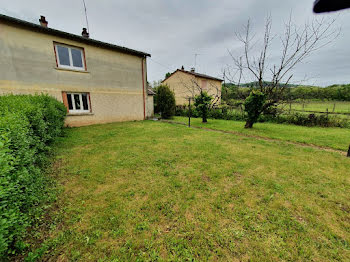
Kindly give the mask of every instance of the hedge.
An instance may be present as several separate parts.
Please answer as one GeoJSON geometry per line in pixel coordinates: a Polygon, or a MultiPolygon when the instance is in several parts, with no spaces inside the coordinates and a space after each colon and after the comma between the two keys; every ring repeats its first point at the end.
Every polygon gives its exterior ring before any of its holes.
{"type": "Polygon", "coordinates": [[[46,95],[8,95],[4,96],[0,96],[0,259],[4,259],[7,257],[21,252],[26,246],[23,240],[25,238],[28,227],[34,224],[41,216],[44,210],[44,205],[48,200],[50,196],[47,186],[50,180],[44,174],[45,165],[48,160],[47,156],[51,148],[53,142],[62,132],[66,113],[66,109],[64,105],[53,98],[46,95]]]}

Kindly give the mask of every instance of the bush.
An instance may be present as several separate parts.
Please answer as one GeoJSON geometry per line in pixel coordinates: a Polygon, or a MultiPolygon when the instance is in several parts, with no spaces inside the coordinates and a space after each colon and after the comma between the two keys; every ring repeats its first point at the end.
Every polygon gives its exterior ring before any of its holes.
{"type": "Polygon", "coordinates": [[[27,228],[38,220],[43,211],[43,203],[48,200],[49,196],[46,186],[49,180],[43,175],[43,170],[47,161],[47,154],[50,150],[50,146],[57,136],[61,134],[66,113],[66,109],[63,104],[52,98],[46,95],[34,96],[26,95],[14,96],[16,95],[0,96],[0,259],[19,252],[26,246],[23,241],[27,228]]]}
{"type": "Polygon", "coordinates": [[[195,97],[194,106],[195,104],[196,109],[199,113],[202,119],[202,122],[205,123],[207,122],[208,114],[210,105],[213,98],[209,95],[208,96],[207,92],[202,91],[200,94],[195,97]]]}
{"type": "Polygon", "coordinates": [[[162,86],[157,87],[155,91],[156,91],[156,94],[154,98],[155,108],[155,113],[160,113],[162,118],[165,119],[169,119],[175,115],[175,109],[176,105],[175,100],[175,96],[168,86],[164,85],[160,85],[162,86]]]}
{"type": "Polygon", "coordinates": [[[265,94],[259,91],[252,91],[248,97],[246,99],[244,103],[244,107],[247,114],[247,119],[246,123],[245,128],[252,128],[254,123],[256,123],[261,113],[262,113],[266,98],[265,94]]]}

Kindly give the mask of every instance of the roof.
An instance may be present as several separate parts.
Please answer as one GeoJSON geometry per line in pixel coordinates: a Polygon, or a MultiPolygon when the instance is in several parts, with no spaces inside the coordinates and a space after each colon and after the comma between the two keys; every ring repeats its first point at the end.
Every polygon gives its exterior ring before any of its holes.
{"type": "Polygon", "coordinates": [[[343,9],[348,8],[350,7],[350,2],[347,0],[316,0],[314,4],[314,11],[315,13],[319,13],[335,11],[343,9]]]}
{"type": "Polygon", "coordinates": [[[142,57],[152,56],[150,54],[135,50],[120,46],[88,38],[58,30],[47,27],[44,27],[38,24],[36,24],[15,18],[0,14],[0,21],[26,28],[30,30],[42,33],[61,37],[76,41],[90,45],[101,47],[109,49],[116,51],[142,57]]]}
{"type": "Polygon", "coordinates": [[[194,76],[208,79],[213,80],[219,81],[221,82],[224,80],[219,78],[218,78],[207,75],[194,72],[190,71],[183,70],[181,69],[177,69],[176,71],[172,73],[169,77],[163,80],[162,83],[168,79],[176,73],[180,71],[181,72],[189,74],[194,76]]]}
{"type": "Polygon", "coordinates": [[[150,95],[154,96],[156,93],[150,88],[147,89],[147,94],[150,95]]]}

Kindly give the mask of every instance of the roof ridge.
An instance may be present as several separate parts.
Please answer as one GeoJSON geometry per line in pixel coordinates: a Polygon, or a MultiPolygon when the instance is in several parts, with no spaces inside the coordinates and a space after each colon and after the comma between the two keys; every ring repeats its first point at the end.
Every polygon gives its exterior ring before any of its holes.
{"type": "Polygon", "coordinates": [[[21,26],[28,27],[35,29],[43,33],[55,35],[77,41],[89,44],[103,47],[134,55],[139,56],[151,56],[150,54],[140,51],[117,45],[90,38],[86,38],[82,36],[70,33],[56,29],[42,26],[28,21],[23,20],[13,17],[2,14],[0,14],[0,20],[6,21],[10,23],[17,24],[21,26]]]}

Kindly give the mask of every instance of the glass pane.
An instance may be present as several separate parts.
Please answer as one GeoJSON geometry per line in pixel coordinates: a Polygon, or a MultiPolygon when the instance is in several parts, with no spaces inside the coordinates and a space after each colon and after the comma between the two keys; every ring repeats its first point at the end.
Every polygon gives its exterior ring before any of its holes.
{"type": "Polygon", "coordinates": [[[74,100],[75,106],[75,110],[80,110],[81,108],[80,95],[78,94],[74,94],[74,100]]]}
{"type": "Polygon", "coordinates": [[[56,46],[59,58],[59,64],[62,65],[70,66],[69,51],[67,47],[56,45],[58,46],[56,46]]]}
{"type": "Polygon", "coordinates": [[[71,48],[71,52],[72,56],[73,64],[74,67],[78,67],[83,68],[82,57],[82,51],[78,49],[75,49],[71,48]]]}
{"type": "Polygon", "coordinates": [[[73,110],[72,95],[71,94],[67,94],[67,98],[68,102],[69,110],[73,110]]]}
{"type": "Polygon", "coordinates": [[[89,110],[88,105],[88,99],[87,94],[82,94],[82,98],[83,108],[85,110],[89,110]]]}

